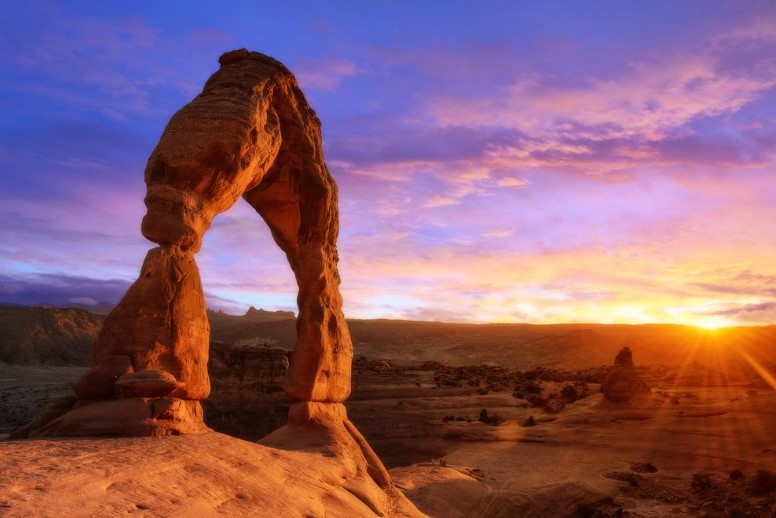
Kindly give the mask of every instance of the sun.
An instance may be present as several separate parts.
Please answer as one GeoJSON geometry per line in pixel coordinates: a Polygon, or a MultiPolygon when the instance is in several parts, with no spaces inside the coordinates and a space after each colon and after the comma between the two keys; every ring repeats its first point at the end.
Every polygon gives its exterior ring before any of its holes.
{"type": "Polygon", "coordinates": [[[735,324],[733,322],[727,319],[719,318],[702,318],[692,322],[688,322],[688,326],[689,325],[711,331],[715,331],[724,328],[733,326],[735,324]]]}

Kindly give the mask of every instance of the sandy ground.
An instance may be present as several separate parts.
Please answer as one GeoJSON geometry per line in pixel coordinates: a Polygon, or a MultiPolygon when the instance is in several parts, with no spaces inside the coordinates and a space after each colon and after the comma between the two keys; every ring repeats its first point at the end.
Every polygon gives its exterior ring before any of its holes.
{"type": "MultiPolygon", "coordinates": [[[[431,382],[412,374],[407,378],[385,376],[385,385],[373,394],[363,390],[348,408],[366,436],[382,434],[394,457],[391,473],[397,486],[424,512],[434,518],[536,516],[613,516],[776,517],[776,492],[758,495],[751,492],[758,470],[776,471],[776,391],[746,387],[655,387],[655,395],[632,406],[619,406],[604,402],[599,393],[570,404],[557,415],[524,405],[507,390],[480,394],[469,389],[432,388],[431,382]],[[483,407],[505,420],[496,427],[481,423],[475,418],[483,407]],[[698,489],[691,486],[694,474],[708,474],[709,487],[698,489]],[[443,421],[446,415],[469,416],[472,421],[443,421]],[[530,414],[537,420],[534,428],[520,425],[530,414]],[[744,476],[733,481],[731,471],[740,470],[744,476]],[[649,463],[656,471],[642,469],[649,463]]],[[[60,440],[0,442],[0,516],[103,516],[142,513],[148,516],[374,516],[368,507],[352,507],[359,499],[324,474],[342,469],[317,453],[272,450],[217,434],[179,438],[60,440]]],[[[63,380],[43,369],[38,378],[23,376],[29,383],[63,380]]]]}
{"type": "Polygon", "coordinates": [[[44,385],[49,384],[71,384],[79,376],[88,369],[87,367],[73,366],[35,366],[13,365],[0,362],[0,390],[5,390],[14,387],[27,387],[44,385]]]}
{"type": "Polygon", "coordinates": [[[73,395],[72,384],[86,369],[85,367],[51,366],[31,366],[11,365],[0,362],[0,438],[28,422],[48,403],[62,397],[73,395]]]}
{"type": "Polygon", "coordinates": [[[603,514],[588,516],[616,516],[618,512],[628,512],[630,516],[656,517],[667,516],[776,516],[776,494],[757,496],[750,494],[752,480],[758,470],[776,471],[776,394],[772,391],[748,396],[739,389],[710,389],[689,391],[677,388],[672,392],[683,395],[678,404],[657,396],[639,408],[624,408],[604,403],[600,394],[575,403],[556,415],[537,415],[537,427],[523,428],[513,421],[494,427],[479,423],[457,423],[459,440],[448,442],[444,468],[437,463],[393,469],[394,478],[421,510],[433,516],[499,517],[504,516],[570,516],[585,509],[597,509],[603,514]],[[695,490],[690,486],[695,473],[709,474],[712,486],[706,490],[695,490]],[[741,470],[744,476],[738,480],[730,480],[730,471],[741,470]],[[653,465],[655,472],[646,472],[636,463],[653,465]],[[458,496],[461,500],[458,505],[451,505],[458,496]]]}

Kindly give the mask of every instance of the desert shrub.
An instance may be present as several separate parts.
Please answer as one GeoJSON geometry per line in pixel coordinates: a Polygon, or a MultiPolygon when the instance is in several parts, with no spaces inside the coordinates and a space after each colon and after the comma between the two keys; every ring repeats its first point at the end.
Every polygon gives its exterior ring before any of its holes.
{"type": "Polygon", "coordinates": [[[536,422],[534,417],[531,415],[526,419],[522,422],[521,426],[524,427],[531,427],[536,426],[536,422]]]}
{"type": "Polygon", "coordinates": [[[732,480],[739,480],[743,478],[743,474],[741,470],[739,469],[735,469],[730,472],[729,477],[732,480]]]}
{"type": "Polygon", "coordinates": [[[691,485],[691,489],[698,491],[704,491],[710,489],[712,486],[712,480],[710,475],[705,473],[695,473],[692,478],[691,485]]]}
{"type": "Polygon", "coordinates": [[[757,472],[751,481],[748,489],[751,494],[755,496],[762,496],[776,491],[776,473],[766,470],[758,470],[757,472]]]}
{"type": "Polygon", "coordinates": [[[571,403],[579,399],[579,394],[575,387],[571,385],[567,385],[563,387],[560,393],[561,398],[568,403],[571,403]]]}
{"type": "Polygon", "coordinates": [[[487,409],[483,408],[480,413],[479,417],[479,421],[485,424],[490,424],[488,425],[496,426],[501,423],[501,419],[499,418],[498,414],[489,415],[487,409]]]}
{"type": "Polygon", "coordinates": [[[524,399],[525,394],[521,391],[518,390],[514,391],[512,395],[517,398],[520,399],[524,399]]]}
{"type": "Polygon", "coordinates": [[[530,405],[534,407],[540,407],[540,408],[545,406],[547,402],[548,401],[539,396],[530,396],[526,399],[530,405]]]}
{"type": "Polygon", "coordinates": [[[596,511],[595,507],[588,503],[581,503],[577,505],[577,506],[572,516],[575,518],[591,518],[595,517],[596,511]]]}
{"type": "Polygon", "coordinates": [[[537,383],[528,383],[523,386],[523,391],[528,394],[539,394],[544,391],[544,387],[543,386],[537,383]]]}
{"type": "Polygon", "coordinates": [[[486,395],[489,393],[489,389],[485,388],[482,388],[478,389],[478,394],[482,395],[486,395]]]}
{"type": "Polygon", "coordinates": [[[656,467],[651,463],[633,462],[630,466],[631,470],[637,473],[654,473],[658,471],[656,467]]]}

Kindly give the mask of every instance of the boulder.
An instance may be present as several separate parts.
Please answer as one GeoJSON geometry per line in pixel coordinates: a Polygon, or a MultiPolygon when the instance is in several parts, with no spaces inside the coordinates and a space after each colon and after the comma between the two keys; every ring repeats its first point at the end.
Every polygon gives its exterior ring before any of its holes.
{"type": "Polygon", "coordinates": [[[117,397],[121,398],[140,397],[162,397],[167,396],[181,388],[182,383],[176,380],[174,376],[167,372],[156,370],[145,370],[125,374],[119,378],[114,385],[117,397]]]}

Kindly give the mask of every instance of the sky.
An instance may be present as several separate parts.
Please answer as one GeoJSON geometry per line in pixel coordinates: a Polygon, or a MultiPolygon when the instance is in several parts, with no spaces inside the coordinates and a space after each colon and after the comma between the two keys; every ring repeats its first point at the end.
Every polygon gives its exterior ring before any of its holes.
{"type": "MultiPolygon", "coordinates": [[[[775,324],[776,312],[776,3],[769,1],[426,1],[132,1],[8,0],[0,26],[0,303],[68,305],[115,304],[136,276],[150,243],[141,236],[145,163],[171,115],[198,94],[224,51],[244,47],[277,57],[292,70],[322,122],[326,162],[340,190],[340,267],[346,316],[353,318],[393,318],[466,322],[529,322],[678,323],[705,326],[775,324]]],[[[291,271],[260,217],[243,201],[216,218],[197,257],[209,308],[242,314],[249,306],[296,311],[296,288],[291,271]]]]}

